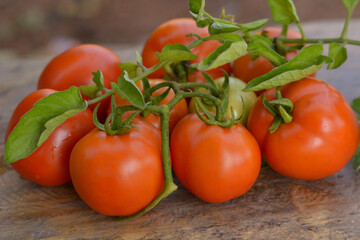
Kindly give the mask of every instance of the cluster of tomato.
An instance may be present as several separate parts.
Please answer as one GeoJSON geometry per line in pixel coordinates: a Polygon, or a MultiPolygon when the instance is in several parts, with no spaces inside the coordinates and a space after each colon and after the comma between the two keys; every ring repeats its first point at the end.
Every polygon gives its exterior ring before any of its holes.
{"type": "MultiPolygon", "coordinates": [[[[261,99],[256,97],[255,93],[246,93],[241,91],[245,84],[254,78],[264,74],[274,68],[267,59],[260,57],[253,60],[251,55],[247,55],[235,61],[232,66],[227,64],[207,72],[218,85],[222,84],[224,71],[235,76],[230,79],[230,105],[238,116],[244,111],[242,101],[245,101],[245,121],[228,128],[205,124],[195,113],[190,114],[187,103],[184,99],[171,110],[169,123],[171,160],[175,174],[185,188],[203,200],[210,202],[223,202],[241,195],[248,191],[257,179],[260,169],[262,156],[273,169],[284,176],[302,179],[320,179],[333,174],[343,168],[356,151],[359,141],[358,122],[352,110],[344,98],[336,89],[321,81],[312,78],[308,78],[280,87],[281,95],[294,103],[293,118],[292,123],[282,124],[273,134],[268,131],[275,117],[265,108],[261,99]]],[[[79,196],[94,210],[106,215],[129,216],[143,209],[159,195],[164,187],[159,116],[152,114],[136,118],[132,121],[136,127],[124,134],[111,136],[94,127],[91,108],[73,116],[60,125],[43,144],[27,157],[12,163],[13,168],[24,178],[44,186],[55,186],[63,184],[71,180],[79,196]]],[[[6,139],[20,119],[38,100],[55,92],[64,90],[70,87],[93,84],[91,73],[99,70],[103,73],[105,88],[111,88],[111,82],[115,82],[122,73],[118,65],[120,60],[114,53],[103,47],[95,45],[82,45],[70,49],[54,58],[46,67],[40,77],[37,90],[22,100],[12,115],[6,133],[6,139]]],[[[192,19],[175,19],[162,24],[151,35],[145,44],[142,54],[143,65],[149,68],[159,62],[155,55],[167,44],[189,44],[195,38],[185,36],[191,32],[203,37],[208,34],[207,28],[198,28],[192,19]]],[[[199,57],[190,63],[199,63],[221,44],[211,39],[192,49],[192,52],[199,57]]],[[[148,75],[151,87],[164,81],[165,72],[162,69],[148,75]]],[[[110,98],[101,101],[98,118],[103,121],[109,112],[110,98]]],[[[202,72],[198,71],[187,76],[189,81],[205,82],[202,72]]],[[[270,101],[276,98],[275,88],[266,91],[264,96],[270,101]]],[[[275,37],[280,34],[280,30],[275,28],[266,28],[269,37],[275,37]]],[[[166,104],[176,95],[171,91],[160,104],[166,104]]],[[[116,96],[117,106],[127,105],[126,101],[116,96]]],[[[195,100],[190,101],[190,112],[195,112],[195,100]]],[[[290,31],[288,37],[301,37],[297,33],[290,31]]],[[[164,88],[154,91],[154,95],[163,94],[164,88]]],[[[287,55],[288,59],[292,58],[297,52],[292,52],[287,55]]]]}

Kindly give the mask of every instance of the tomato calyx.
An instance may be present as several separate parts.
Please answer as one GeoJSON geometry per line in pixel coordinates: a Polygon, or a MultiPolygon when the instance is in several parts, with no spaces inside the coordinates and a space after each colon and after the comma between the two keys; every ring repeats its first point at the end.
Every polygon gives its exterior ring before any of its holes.
{"type": "MultiPolygon", "coordinates": [[[[224,81],[221,87],[217,87],[217,86],[213,80],[208,74],[204,73],[203,74],[207,82],[214,87],[218,88],[219,92],[212,92],[211,99],[208,93],[208,96],[200,97],[201,99],[200,101],[199,97],[195,97],[196,102],[195,107],[195,111],[198,117],[204,122],[209,125],[215,125],[220,126],[224,128],[231,128],[235,124],[240,122],[244,116],[245,112],[244,110],[238,119],[237,117],[236,119],[234,107],[231,107],[231,117],[230,119],[226,117],[229,105],[230,87],[228,74],[224,70],[224,81]],[[214,115],[203,105],[214,105],[216,109],[216,114],[214,115]]],[[[244,100],[241,95],[242,100],[243,108],[245,110],[245,105],[244,100]]],[[[195,89],[196,94],[201,92],[195,89]]]]}
{"type": "Polygon", "coordinates": [[[261,99],[263,104],[268,111],[274,116],[274,119],[272,124],[269,129],[270,133],[273,133],[278,129],[280,125],[284,123],[286,124],[291,122],[293,118],[291,114],[293,110],[294,106],[290,99],[282,97],[279,87],[277,87],[276,90],[276,99],[270,101],[266,98],[264,94],[261,95],[261,99]]]}

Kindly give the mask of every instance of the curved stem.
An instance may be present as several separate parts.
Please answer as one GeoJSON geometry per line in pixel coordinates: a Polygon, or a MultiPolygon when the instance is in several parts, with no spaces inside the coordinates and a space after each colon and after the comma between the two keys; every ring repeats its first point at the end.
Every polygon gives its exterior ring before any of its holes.
{"type": "Polygon", "coordinates": [[[345,41],[347,40],[348,34],[348,29],[350,21],[353,11],[348,11],[347,14],[345,22],[343,28],[340,38],[344,40],[345,41]]]}
{"type": "Polygon", "coordinates": [[[113,90],[109,90],[107,91],[102,95],[98,97],[88,101],[88,105],[89,105],[100,102],[102,100],[114,94],[116,92],[113,90]]]}

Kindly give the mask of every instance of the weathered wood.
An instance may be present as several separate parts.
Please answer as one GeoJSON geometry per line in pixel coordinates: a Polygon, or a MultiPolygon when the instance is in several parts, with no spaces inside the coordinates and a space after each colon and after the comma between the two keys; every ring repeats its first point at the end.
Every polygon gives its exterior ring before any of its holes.
{"type": "MultiPolygon", "coordinates": [[[[0,239],[29,239],[33,238],[58,239],[228,239],[360,239],[360,174],[353,171],[350,163],[338,173],[323,180],[311,181],[303,181],[285,178],[268,169],[262,171],[253,188],[243,196],[222,204],[209,204],[198,199],[181,187],[146,215],[124,222],[116,222],[114,218],[102,216],[89,209],[78,197],[71,184],[50,188],[42,187],[22,179],[12,168],[4,164],[3,154],[5,129],[9,118],[17,103],[27,94],[36,89],[37,79],[50,57],[37,59],[23,59],[11,62],[5,62],[0,65],[1,78],[0,97],[0,239]]],[[[360,47],[349,47],[349,60],[340,70],[320,71],[318,77],[337,87],[349,101],[360,95],[360,47]]],[[[304,25],[310,36],[332,36],[340,31],[342,22],[320,22],[304,25]]],[[[135,59],[134,49],[141,50],[141,46],[115,48],[123,60],[135,59]]],[[[352,23],[351,30],[355,31],[360,29],[360,20],[352,23]]],[[[360,32],[355,32],[354,38],[360,39],[360,32]]]]}

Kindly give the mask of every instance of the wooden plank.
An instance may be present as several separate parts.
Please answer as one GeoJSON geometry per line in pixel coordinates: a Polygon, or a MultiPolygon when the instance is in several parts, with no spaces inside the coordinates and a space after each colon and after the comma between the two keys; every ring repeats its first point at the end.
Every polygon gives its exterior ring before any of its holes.
{"type": "MultiPolygon", "coordinates": [[[[39,186],[20,178],[16,172],[4,163],[3,153],[5,128],[12,111],[21,99],[36,88],[37,79],[50,57],[35,59],[21,59],[11,62],[3,62],[0,66],[1,77],[0,94],[0,150],[1,154],[0,169],[0,239],[124,239],[249,239],[360,239],[360,175],[352,170],[351,163],[338,173],[323,180],[311,181],[304,181],[285,178],[268,169],[262,171],[253,188],[242,197],[220,204],[209,204],[198,199],[181,187],[144,216],[124,222],[116,222],[114,218],[100,215],[88,208],[79,198],[70,183],[59,187],[48,188],[39,186]]],[[[349,60],[340,70],[320,71],[317,77],[337,87],[349,101],[360,95],[360,48],[349,47],[349,60]]],[[[326,22],[306,23],[305,30],[312,36],[333,36],[341,30],[342,22],[326,22]]],[[[112,46],[124,61],[135,59],[134,49],[141,51],[140,46],[112,46]]],[[[352,23],[350,31],[360,30],[360,20],[352,23]]],[[[360,32],[356,32],[352,37],[360,40],[360,32]]]]}

